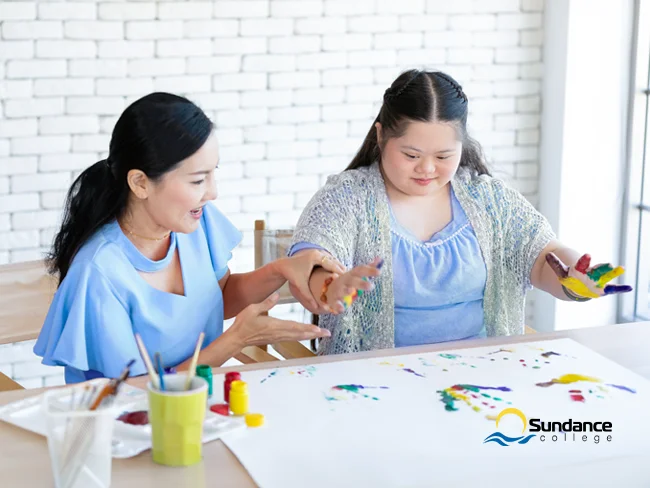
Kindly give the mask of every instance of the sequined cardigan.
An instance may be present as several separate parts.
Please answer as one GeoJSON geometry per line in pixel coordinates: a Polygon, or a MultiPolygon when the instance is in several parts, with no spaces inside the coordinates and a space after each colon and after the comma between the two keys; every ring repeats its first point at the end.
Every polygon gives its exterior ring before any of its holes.
{"type": "MultiPolygon", "coordinates": [[[[371,262],[377,256],[385,260],[381,276],[376,279],[374,292],[364,294],[345,313],[338,315],[321,315],[319,325],[331,331],[331,337],[320,341],[318,354],[336,354],[394,347],[394,312],[392,256],[388,197],[378,162],[368,167],[348,171],[329,177],[326,183],[307,204],[296,226],[292,242],[310,242],[326,249],[348,268],[371,262]]],[[[484,294],[484,322],[488,336],[523,334],[526,292],[531,288],[530,277],[532,268],[539,254],[555,236],[547,220],[519,193],[500,180],[486,175],[472,176],[461,168],[452,181],[453,189],[477,236],[487,270],[487,278],[484,294]]]]}

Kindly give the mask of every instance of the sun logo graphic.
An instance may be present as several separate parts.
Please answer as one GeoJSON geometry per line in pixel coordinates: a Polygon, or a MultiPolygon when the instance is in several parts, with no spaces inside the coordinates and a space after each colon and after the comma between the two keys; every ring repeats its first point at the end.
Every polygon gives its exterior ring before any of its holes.
{"type": "MultiPolygon", "coordinates": [[[[527,444],[532,438],[537,436],[534,434],[524,435],[517,437],[509,437],[498,431],[496,431],[485,438],[483,443],[494,442],[505,447],[515,443],[520,444],[527,444]]],[[[496,418],[496,427],[498,428],[500,419],[507,415],[514,415],[520,418],[523,424],[522,434],[525,434],[527,426],[527,418],[519,409],[513,408],[506,408],[500,412],[496,418]]]]}

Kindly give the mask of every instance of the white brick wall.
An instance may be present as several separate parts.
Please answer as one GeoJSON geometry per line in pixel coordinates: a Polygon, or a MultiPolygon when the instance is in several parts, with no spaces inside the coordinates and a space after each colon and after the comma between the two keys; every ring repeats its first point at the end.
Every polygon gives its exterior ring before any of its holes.
{"type": "MultiPolygon", "coordinates": [[[[223,165],[219,173],[219,205],[246,236],[231,265],[234,271],[249,270],[253,264],[252,239],[253,220],[262,217],[272,226],[290,226],[326,176],[344,168],[368,131],[385,88],[401,70],[413,67],[445,69],[462,83],[471,101],[470,131],[484,146],[497,175],[505,177],[535,203],[537,198],[540,91],[542,72],[543,0],[315,0],[117,1],[54,2],[44,1],[0,1],[0,264],[41,257],[58,222],[66,188],[77,173],[103,156],[117,116],[131,100],[157,89],[188,95],[213,116],[219,131],[223,165]]],[[[0,346],[0,369],[29,387],[60,382],[60,370],[39,366],[31,352],[31,343],[0,346]]],[[[288,306],[276,312],[302,318],[299,307],[288,306]]]]}

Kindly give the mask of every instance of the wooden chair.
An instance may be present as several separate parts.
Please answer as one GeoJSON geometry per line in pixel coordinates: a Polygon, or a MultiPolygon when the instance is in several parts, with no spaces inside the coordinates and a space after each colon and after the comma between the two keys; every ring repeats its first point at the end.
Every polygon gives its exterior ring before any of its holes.
{"type": "Polygon", "coordinates": [[[4,265],[0,266],[0,344],[18,342],[35,339],[40,331],[57,286],[56,279],[48,274],[43,261],[32,261],[21,263],[4,265]]]}
{"type": "Polygon", "coordinates": [[[24,389],[21,385],[11,379],[2,373],[0,373],[0,392],[24,389]]]}
{"type": "MultiPolygon", "coordinates": [[[[290,229],[280,229],[276,230],[266,229],[265,220],[255,220],[254,246],[255,258],[254,264],[255,269],[279,258],[285,257],[294,231],[290,229]]],[[[281,356],[286,359],[313,357],[314,353],[299,342],[286,341],[272,344],[272,348],[281,356]]],[[[267,348],[257,347],[247,347],[235,358],[244,363],[278,360],[276,356],[269,354],[267,348]]],[[[278,290],[280,295],[278,304],[298,303],[290,291],[287,283],[278,290]]]]}
{"type": "MultiPolygon", "coordinates": [[[[0,344],[5,344],[36,339],[40,331],[57,286],[56,279],[48,275],[43,261],[33,261],[0,266],[0,344]]],[[[9,378],[5,375],[0,373],[0,391],[23,389],[20,385],[9,378]]]]}

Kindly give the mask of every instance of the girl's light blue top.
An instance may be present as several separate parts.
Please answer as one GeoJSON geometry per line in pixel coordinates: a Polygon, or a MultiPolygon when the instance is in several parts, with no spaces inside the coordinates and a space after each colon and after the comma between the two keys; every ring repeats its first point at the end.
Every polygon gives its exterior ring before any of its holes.
{"type": "MultiPolygon", "coordinates": [[[[400,225],[391,210],[391,237],[393,268],[393,283],[395,306],[395,347],[445,342],[456,340],[485,337],[483,309],[483,298],[487,275],[487,271],[476,235],[452,189],[451,194],[452,218],[449,224],[426,241],[421,241],[400,225]]],[[[303,242],[295,244],[289,252],[293,254],[302,249],[319,247],[312,244],[303,242]]]]}
{"type": "Polygon", "coordinates": [[[159,351],[165,368],[175,366],[192,355],[200,332],[205,332],[204,347],[216,339],[223,331],[223,297],[218,281],[226,274],[232,250],[241,241],[241,234],[216,207],[209,203],[205,207],[199,228],[191,234],[172,234],[168,254],[160,261],[153,261],[144,256],[124,234],[116,220],[99,229],[75,256],[69,271],[55,295],[34,350],[46,365],[64,366],[66,383],[74,383],[97,377],[117,377],[131,358],[136,360],[130,375],[141,375],[147,372],[137,347],[134,334],[139,333],[150,356],[159,351]],[[180,261],[185,293],[181,295],[164,292],[149,285],[138,273],[160,271],[170,264],[177,249],[180,261]]]}

